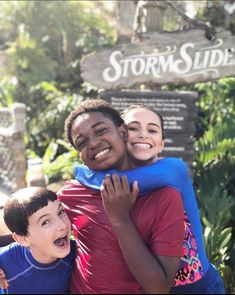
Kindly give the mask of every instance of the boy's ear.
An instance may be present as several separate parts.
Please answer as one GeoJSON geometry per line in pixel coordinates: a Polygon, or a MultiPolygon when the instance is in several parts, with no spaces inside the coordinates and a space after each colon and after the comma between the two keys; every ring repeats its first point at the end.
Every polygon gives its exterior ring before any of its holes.
{"type": "Polygon", "coordinates": [[[26,236],[22,236],[17,234],[14,232],[12,234],[13,239],[22,246],[27,247],[29,246],[28,240],[26,236]]]}
{"type": "Polygon", "coordinates": [[[124,140],[126,142],[128,138],[128,134],[127,125],[123,124],[121,125],[120,125],[119,129],[124,140]]]}

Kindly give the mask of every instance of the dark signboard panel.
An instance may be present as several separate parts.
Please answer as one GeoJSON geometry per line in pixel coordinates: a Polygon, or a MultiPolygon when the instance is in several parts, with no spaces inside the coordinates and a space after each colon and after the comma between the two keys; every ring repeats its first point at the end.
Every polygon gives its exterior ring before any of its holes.
{"type": "Polygon", "coordinates": [[[162,154],[164,156],[180,157],[191,165],[194,158],[194,145],[193,137],[195,130],[195,119],[197,114],[197,110],[195,103],[198,97],[198,92],[178,92],[156,91],[132,91],[105,91],[101,93],[101,97],[112,104],[118,111],[122,111],[131,104],[140,103],[152,108],[157,111],[162,115],[164,120],[165,142],[165,147],[162,154]]]}

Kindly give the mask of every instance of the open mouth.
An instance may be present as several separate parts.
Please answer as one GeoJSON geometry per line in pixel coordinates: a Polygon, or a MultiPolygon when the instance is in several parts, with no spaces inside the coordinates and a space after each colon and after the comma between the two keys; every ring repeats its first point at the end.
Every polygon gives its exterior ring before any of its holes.
{"type": "Polygon", "coordinates": [[[63,247],[67,246],[68,240],[68,236],[66,233],[65,235],[55,240],[54,243],[57,247],[63,248],[63,247]]]}
{"type": "Polygon", "coordinates": [[[95,153],[94,159],[99,159],[103,157],[105,155],[110,151],[110,148],[107,148],[101,151],[96,154],[95,153]]]}
{"type": "Polygon", "coordinates": [[[133,144],[134,148],[139,149],[146,150],[151,148],[152,146],[150,144],[144,143],[135,143],[133,144]]]}

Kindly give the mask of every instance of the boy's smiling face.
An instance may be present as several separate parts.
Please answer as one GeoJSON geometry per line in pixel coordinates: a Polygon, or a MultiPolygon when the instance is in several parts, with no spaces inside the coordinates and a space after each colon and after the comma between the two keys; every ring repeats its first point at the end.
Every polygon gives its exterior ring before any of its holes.
{"type": "Polygon", "coordinates": [[[18,236],[17,241],[24,246],[29,247],[33,256],[38,262],[43,263],[50,263],[54,261],[58,258],[62,258],[68,255],[70,251],[70,246],[71,224],[67,215],[65,212],[63,207],[60,202],[56,200],[55,202],[49,201],[47,206],[45,206],[37,211],[29,217],[29,225],[28,230],[29,234],[25,237],[21,236],[18,236]]]}
{"type": "Polygon", "coordinates": [[[125,170],[130,168],[128,161],[124,137],[125,138],[127,134],[126,126],[122,125],[118,127],[108,118],[104,116],[101,112],[90,112],[79,116],[73,123],[71,131],[72,133],[72,140],[80,154],[82,160],[90,169],[99,170],[104,170],[114,168],[121,170],[125,170]]]}

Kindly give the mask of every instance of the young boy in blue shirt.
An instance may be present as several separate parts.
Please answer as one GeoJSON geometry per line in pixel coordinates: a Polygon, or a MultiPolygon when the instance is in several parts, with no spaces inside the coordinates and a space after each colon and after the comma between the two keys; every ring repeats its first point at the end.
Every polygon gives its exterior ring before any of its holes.
{"type": "Polygon", "coordinates": [[[0,275],[2,277],[1,284],[4,289],[0,289],[2,293],[7,293],[12,294],[16,293],[27,294],[52,294],[65,293],[69,291],[70,280],[75,253],[75,247],[73,243],[70,239],[71,231],[71,224],[62,204],[58,201],[57,196],[54,192],[40,187],[28,187],[17,191],[6,202],[4,208],[4,221],[12,233],[12,237],[16,241],[7,246],[0,248],[0,268],[5,272],[0,275]],[[7,281],[2,279],[6,277],[7,281]]]}

